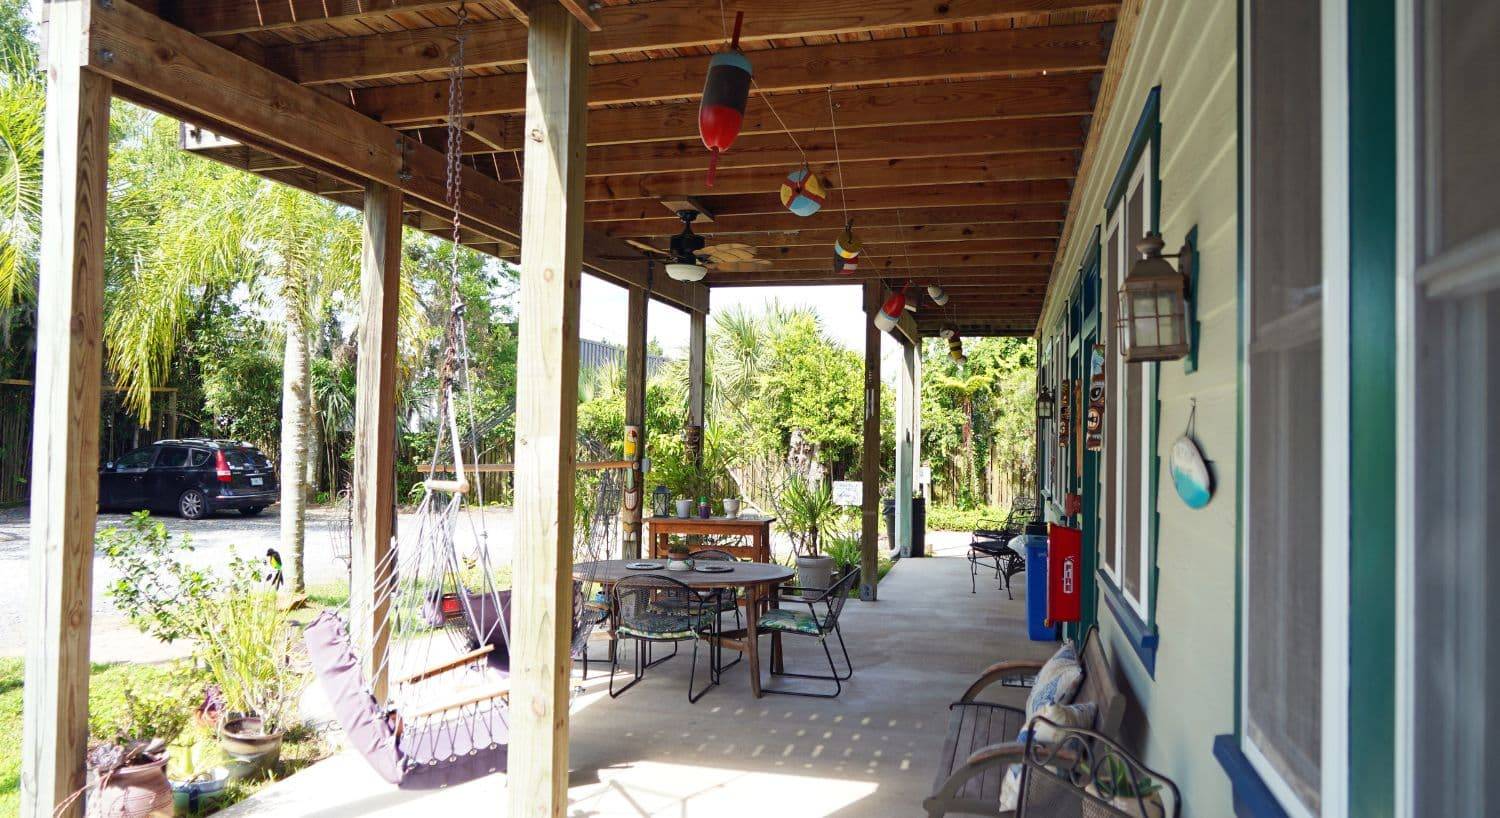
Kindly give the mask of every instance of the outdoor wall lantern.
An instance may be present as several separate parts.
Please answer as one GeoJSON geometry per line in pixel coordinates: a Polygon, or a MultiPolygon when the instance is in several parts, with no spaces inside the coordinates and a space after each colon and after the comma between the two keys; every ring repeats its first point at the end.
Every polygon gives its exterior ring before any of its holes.
{"type": "Polygon", "coordinates": [[[1050,387],[1044,385],[1039,388],[1035,403],[1036,415],[1038,420],[1045,421],[1050,420],[1054,417],[1055,399],[1053,391],[1050,387]]]}
{"type": "Polygon", "coordinates": [[[1117,323],[1122,359],[1134,363],[1182,359],[1191,349],[1186,316],[1192,248],[1185,244],[1177,254],[1163,255],[1164,242],[1159,233],[1149,232],[1135,247],[1146,257],[1134,262],[1118,294],[1119,309],[1117,323]],[[1175,269],[1166,258],[1177,258],[1182,270],[1175,269]]]}

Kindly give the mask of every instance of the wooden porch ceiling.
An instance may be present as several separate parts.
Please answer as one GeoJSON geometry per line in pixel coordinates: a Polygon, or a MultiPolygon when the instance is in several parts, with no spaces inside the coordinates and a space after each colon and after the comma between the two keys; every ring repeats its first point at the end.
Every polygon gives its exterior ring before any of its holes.
{"type": "MultiPolygon", "coordinates": [[[[709,272],[709,286],[800,285],[879,279],[890,285],[942,283],[952,296],[946,309],[918,296],[917,326],[927,334],[949,324],[968,334],[1030,334],[1037,322],[1109,51],[1120,0],[958,0],[927,4],[908,0],[723,0],[724,18],[718,0],[605,0],[573,5],[599,29],[591,35],[586,195],[587,221],[598,242],[661,250],[682,225],[662,201],[692,196],[714,216],[693,226],[712,241],[750,243],[769,264],[751,272],[709,272]],[[697,137],[697,109],[706,66],[739,9],[746,13],[741,44],[754,65],[755,85],[740,137],[722,158],[715,187],[706,187],[707,152],[697,137]],[[823,211],[804,219],[782,209],[777,192],[784,175],[805,158],[829,191],[823,211]],[[855,276],[837,276],[832,269],[832,243],[842,230],[846,209],[866,247],[855,276]]],[[[380,124],[400,129],[415,141],[440,150],[459,4],[424,0],[176,0],[170,4],[141,0],[149,11],[380,124]]],[[[486,192],[503,211],[519,206],[527,34],[523,0],[480,0],[466,4],[465,163],[495,186],[486,192]]],[[[268,152],[226,140],[187,138],[191,150],[356,207],[364,194],[346,175],[296,161],[293,151],[268,152]]],[[[464,243],[499,257],[516,257],[513,238],[477,224],[465,227],[464,243]]],[[[444,236],[450,227],[440,211],[425,205],[406,214],[406,223],[444,236]]]]}

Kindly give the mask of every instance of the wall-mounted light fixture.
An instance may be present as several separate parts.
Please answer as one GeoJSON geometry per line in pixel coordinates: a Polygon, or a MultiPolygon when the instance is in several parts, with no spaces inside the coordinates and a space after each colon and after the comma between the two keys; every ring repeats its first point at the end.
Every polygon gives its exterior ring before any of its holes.
{"type": "Polygon", "coordinates": [[[1043,384],[1038,390],[1035,405],[1037,419],[1043,421],[1051,420],[1054,416],[1055,404],[1055,397],[1052,389],[1043,384]]]}
{"type": "Polygon", "coordinates": [[[1193,248],[1185,244],[1177,254],[1163,255],[1164,243],[1159,233],[1149,232],[1137,245],[1137,250],[1146,256],[1133,264],[1119,291],[1117,326],[1121,357],[1128,363],[1182,359],[1191,349],[1186,317],[1187,292],[1193,248]],[[1167,258],[1177,258],[1181,270],[1174,268],[1167,258]]]}

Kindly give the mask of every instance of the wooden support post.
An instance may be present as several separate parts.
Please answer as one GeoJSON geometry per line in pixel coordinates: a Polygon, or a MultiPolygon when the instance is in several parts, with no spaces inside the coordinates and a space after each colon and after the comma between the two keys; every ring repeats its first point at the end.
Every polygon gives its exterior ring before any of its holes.
{"type": "Polygon", "coordinates": [[[912,535],[912,497],[914,473],[913,416],[916,412],[915,363],[915,344],[902,343],[902,365],[897,377],[897,408],[895,428],[896,457],[893,494],[895,502],[895,518],[896,542],[891,544],[904,556],[911,555],[912,535]]]}
{"type": "Polygon", "coordinates": [[[390,635],[389,598],[395,571],[390,556],[395,529],[395,477],[397,329],[402,249],[402,191],[380,183],[371,183],[365,191],[363,241],[360,282],[361,306],[357,368],[353,471],[351,493],[353,527],[351,557],[351,630],[356,647],[366,659],[365,672],[377,701],[385,702],[389,670],[382,661],[390,635]]]}
{"type": "Polygon", "coordinates": [[[639,559],[643,556],[641,537],[644,494],[641,458],[645,456],[646,432],[647,339],[648,293],[645,288],[629,287],[626,347],[626,381],[624,419],[627,437],[625,459],[634,463],[627,471],[621,518],[622,532],[622,558],[639,559]]]}
{"type": "Polygon", "coordinates": [[[561,818],[566,812],[568,781],[568,720],[572,610],[572,556],[579,344],[580,283],[583,249],[588,37],[583,25],[556,1],[533,4],[529,31],[523,183],[516,437],[515,567],[509,784],[510,814],[516,818],[561,818]]]}
{"type": "MultiPolygon", "coordinates": [[[[913,411],[911,420],[912,438],[912,453],[913,467],[919,479],[923,465],[922,448],[922,377],[923,373],[922,354],[923,339],[919,336],[913,346],[914,361],[911,375],[913,383],[913,411]]],[[[930,481],[917,480],[917,491],[923,498],[928,508],[931,506],[930,481]]]]}
{"type": "Polygon", "coordinates": [[[694,311],[690,313],[689,364],[688,425],[696,428],[696,437],[690,433],[690,439],[696,439],[693,455],[696,461],[701,463],[705,418],[706,328],[707,306],[703,312],[694,311]]]}
{"type": "Polygon", "coordinates": [[[873,316],[881,308],[882,288],[878,281],[866,282],[864,289],[865,322],[864,383],[864,416],[861,470],[863,482],[862,492],[861,563],[860,599],[873,602],[877,597],[879,553],[879,526],[881,505],[880,488],[880,402],[881,396],[880,363],[881,334],[874,324],[873,316]]]}
{"type": "Polygon", "coordinates": [[[54,811],[85,783],[84,758],[88,736],[88,687],[101,387],[106,182],[111,81],[87,70],[89,1],[59,0],[50,4],[46,38],[47,101],[44,136],[40,283],[36,311],[37,350],[30,510],[31,548],[19,814],[28,818],[83,815],[81,798],[59,814],[54,811]]]}

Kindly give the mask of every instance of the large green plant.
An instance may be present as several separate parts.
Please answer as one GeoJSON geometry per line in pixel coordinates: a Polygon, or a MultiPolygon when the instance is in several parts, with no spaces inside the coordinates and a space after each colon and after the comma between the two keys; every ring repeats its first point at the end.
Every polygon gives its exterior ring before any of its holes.
{"type": "Polygon", "coordinates": [[[198,653],[221,692],[228,712],[258,715],[267,734],[279,732],[293,723],[300,696],[310,677],[296,650],[297,632],[274,592],[240,588],[213,601],[203,612],[216,624],[204,630],[204,641],[198,653]]]}
{"type": "Polygon", "coordinates": [[[105,589],[116,605],[143,632],[161,641],[170,642],[183,638],[198,638],[205,623],[203,611],[210,603],[218,583],[209,571],[192,566],[185,558],[194,551],[189,535],[177,542],[161,522],[153,520],[147,511],[133,513],[124,527],[110,526],[96,535],[96,548],[119,576],[105,589]]]}
{"type": "Polygon", "coordinates": [[[822,536],[841,512],[838,506],[834,504],[831,488],[825,481],[810,482],[797,475],[792,475],[781,490],[775,503],[781,528],[791,537],[795,552],[801,556],[815,557],[821,555],[822,536]]]}

